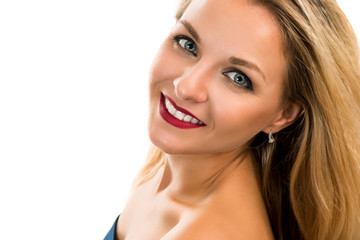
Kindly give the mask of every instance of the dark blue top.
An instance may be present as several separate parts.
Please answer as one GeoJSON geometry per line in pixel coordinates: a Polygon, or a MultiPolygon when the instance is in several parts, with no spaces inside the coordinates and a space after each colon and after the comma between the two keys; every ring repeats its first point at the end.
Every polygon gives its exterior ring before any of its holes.
{"type": "Polygon", "coordinates": [[[113,225],[105,237],[104,240],[119,240],[121,239],[117,239],[116,236],[116,227],[120,214],[116,219],[113,225]]]}

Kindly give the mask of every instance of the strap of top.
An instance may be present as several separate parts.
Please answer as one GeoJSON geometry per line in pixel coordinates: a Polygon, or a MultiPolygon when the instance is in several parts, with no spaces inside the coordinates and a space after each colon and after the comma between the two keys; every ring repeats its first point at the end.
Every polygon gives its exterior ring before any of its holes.
{"type": "Polygon", "coordinates": [[[116,227],[118,220],[120,216],[120,214],[116,219],[114,223],[109,231],[105,237],[104,240],[119,240],[121,239],[117,239],[116,236],[116,227]]]}

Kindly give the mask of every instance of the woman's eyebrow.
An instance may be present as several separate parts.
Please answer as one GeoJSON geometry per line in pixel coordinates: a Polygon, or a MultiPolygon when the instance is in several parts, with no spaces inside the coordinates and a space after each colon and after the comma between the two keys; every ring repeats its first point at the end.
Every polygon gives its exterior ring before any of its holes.
{"type": "Polygon", "coordinates": [[[264,74],[258,66],[253,63],[247,61],[239,58],[234,57],[230,57],[229,60],[230,63],[233,64],[243,66],[248,68],[254,70],[260,74],[265,81],[266,79],[266,78],[264,74]]]}
{"type": "MultiPolygon", "coordinates": [[[[266,78],[264,74],[258,66],[253,63],[247,61],[236,57],[231,57],[230,56],[229,61],[231,64],[243,66],[248,68],[254,70],[259,73],[264,80],[266,80],[266,78]]],[[[179,22],[184,25],[184,26],[190,34],[196,41],[200,43],[200,38],[198,34],[194,28],[188,21],[184,20],[180,20],[179,22]]]]}
{"type": "Polygon", "coordinates": [[[184,26],[196,41],[200,43],[200,39],[198,34],[191,24],[188,21],[184,20],[180,20],[180,24],[181,22],[184,26]]]}

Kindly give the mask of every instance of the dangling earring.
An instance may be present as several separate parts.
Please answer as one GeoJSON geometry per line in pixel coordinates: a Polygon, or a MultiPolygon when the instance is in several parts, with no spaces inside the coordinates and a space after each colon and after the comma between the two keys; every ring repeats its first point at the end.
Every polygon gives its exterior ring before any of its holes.
{"type": "Polygon", "coordinates": [[[274,143],[275,140],[272,133],[272,130],[270,130],[268,137],[268,143],[274,143]]]}

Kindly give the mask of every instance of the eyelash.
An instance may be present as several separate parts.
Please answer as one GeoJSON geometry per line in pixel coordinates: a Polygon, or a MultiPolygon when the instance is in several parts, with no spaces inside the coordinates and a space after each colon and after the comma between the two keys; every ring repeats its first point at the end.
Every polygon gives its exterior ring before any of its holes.
{"type": "MultiPolygon", "coordinates": [[[[252,83],[249,77],[241,71],[240,71],[236,69],[233,69],[223,72],[223,74],[231,85],[235,87],[244,89],[247,91],[253,91],[253,88],[252,83]],[[235,82],[228,74],[233,73],[241,75],[246,82],[246,86],[235,82]]],[[[173,40],[185,53],[196,57],[198,53],[198,48],[195,42],[190,38],[186,36],[182,35],[173,35],[172,38],[173,40]],[[182,46],[180,42],[181,40],[185,40],[190,42],[194,44],[195,50],[194,52],[188,50],[184,47],[182,46]]]]}
{"type": "Polygon", "coordinates": [[[185,53],[189,54],[196,57],[198,53],[198,49],[196,43],[190,38],[186,36],[182,35],[177,35],[173,36],[173,39],[178,46],[185,51],[185,53]],[[190,42],[194,45],[195,49],[195,51],[193,52],[188,50],[184,47],[182,46],[180,42],[181,40],[185,40],[190,42]]]}
{"type": "Polygon", "coordinates": [[[243,72],[236,69],[233,69],[223,72],[223,74],[232,86],[238,87],[244,89],[248,91],[253,91],[253,88],[251,79],[245,74],[243,72]],[[240,74],[238,75],[242,76],[242,80],[244,80],[246,81],[245,84],[236,83],[236,80],[232,79],[229,75],[229,73],[235,73],[234,78],[236,74],[240,74]]]}

